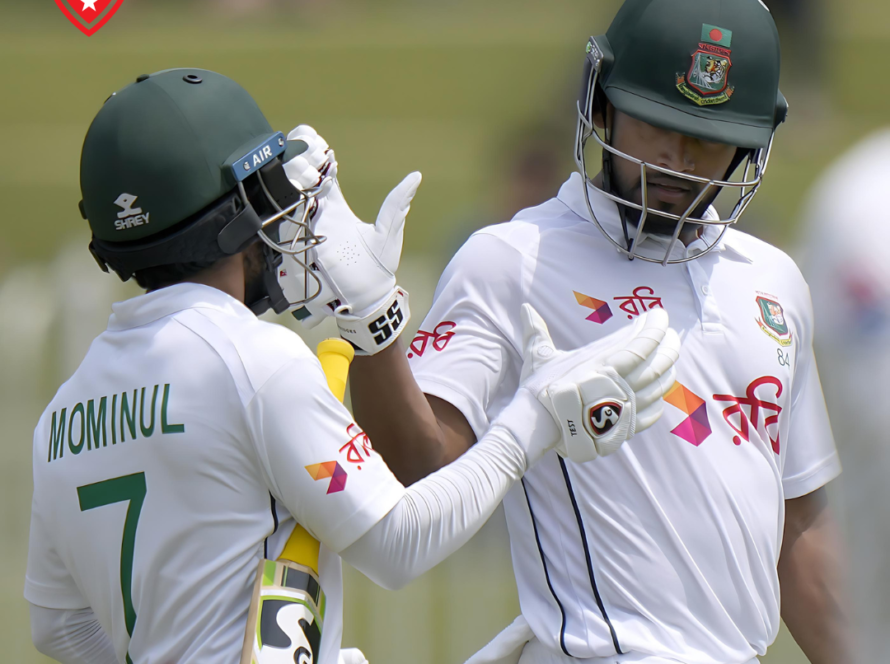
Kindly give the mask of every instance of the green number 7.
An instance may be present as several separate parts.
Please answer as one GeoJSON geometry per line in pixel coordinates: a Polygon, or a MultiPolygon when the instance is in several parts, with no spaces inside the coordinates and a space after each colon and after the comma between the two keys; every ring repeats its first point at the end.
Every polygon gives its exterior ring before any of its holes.
{"type": "MultiPolygon", "coordinates": [[[[130,502],[125,519],[121,546],[120,567],[120,575],[126,627],[129,635],[132,635],[137,616],[133,605],[131,592],[135,537],[139,518],[147,490],[144,471],[126,476],[114,478],[77,488],[80,510],[85,511],[119,502],[130,502]]],[[[132,664],[128,653],[126,659],[128,664],[132,664]]]]}

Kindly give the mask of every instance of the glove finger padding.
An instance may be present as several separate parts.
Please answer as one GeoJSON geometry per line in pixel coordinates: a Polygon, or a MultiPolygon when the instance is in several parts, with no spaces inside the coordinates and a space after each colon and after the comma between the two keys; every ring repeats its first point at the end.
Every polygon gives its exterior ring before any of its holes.
{"type": "Polygon", "coordinates": [[[650,357],[662,341],[669,326],[669,318],[666,310],[659,308],[650,310],[638,320],[639,331],[636,332],[631,340],[624,344],[622,348],[613,354],[604,363],[611,366],[622,376],[626,377],[650,357]]]}
{"type": "MultiPolygon", "coordinates": [[[[660,402],[676,381],[676,373],[673,366],[668,371],[640,389],[636,390],[636,396],[638,412],[642,411],[650,406],[654,403],[660,402]]],[[[638,426],[637,431],[640,430],[638,426]]]]}
{"type": "MultiPolygon", "coordinates": [[[[302,148],[297,155],[285,162],[283,166],[286,174],[291,183],[299,190],[304,191],[320,185],[325,178],[333,179],[336,175],[337,165],[334,154],[327,143],[313,128],[306,125],[300,125],[289,133],[287,138],[289,145],[302,144],[302,148]]],[[[328,192],[324,191],[322,197],[328,192]]]]}
{"type": "Polygon", "coordinates": [[[672,368],[679,357],[681,342],[678,334],[672,329],[668,328],[663,334],[663,338],[654,353],[650,354],[648,358],[624,377],[633,390],[638,392],[672,368]]]}
{"type": "Polygon", "coordinates": [[[653,425],[659,420],[663,413],[663,401],[657,401],[644,410],[638,411],[636,419],[636,432],[638,433],[647,429],[653,425]]]}
{"type": "Polygon", "coordinates": [[[299,125],[288,134],[287,141],[303,141],[308,147],[301,155],[310,165],[320,171],[333,162],[333,152],[327,142],[319,135],[315,129],[308,125],[299,125]]]}

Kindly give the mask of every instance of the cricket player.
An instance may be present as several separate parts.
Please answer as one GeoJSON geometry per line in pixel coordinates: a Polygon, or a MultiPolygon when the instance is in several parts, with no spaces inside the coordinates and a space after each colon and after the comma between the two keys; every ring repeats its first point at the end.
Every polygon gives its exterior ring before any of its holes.
{"type": "MultiPolygon", "coordinates": [[[[298,127],[288,138],[272,129],[248,92],[223,75],[196,69],[176,69],[143,76],[108,98],[86,134],[81,161],[82,213],[92,228],[91,251],[102,268],[135,280],[147,293],[114,305],[107,330],[94,341],[81,365],[51,401],[34,430],[34,487],[25,596],[30,603],[33,640],[39,650],[65,664],[236,663],[240,655],[258,560],[278,557],[296,522],[319,540],[318,581],[308,587],[320,611],[301,621],[281,622],[263,645],[265,661],[337,664],[342,630],[341,557],[385,587],[397,588],[447,557],[479,529],[515,481],[554,445],[581,458],[616,450],[636,431],[655,423],[663,409],[661,398],[671,384],[679,340],[662,312],[606,341],[572,352],[556,351],[540,318],[528,305],[522,310],[527,344],[522,389],[469,454],[407,489],[393,475],[328,386],[318,361],[295,334],[283,327],[258,321],[258,312],[296,309],[319,294],[319,279],[303,260],[307,250],[325,243],[308,228],[322,196],[336,186],[333,154],[311,129],[298,127]],[[561,417],[578,423],[572,441],[562,441],[561,417]],[[616,421],[597,429],[586,423],[608,409],[616,421]]],[[[367,330],[370,321],[377,337],[396,338],[408,318],[407,293],[393,288],[366,310],[354,299],[349,313],[367,332],[353,336],[356,344],[380,344],[367,330]]],[[[421,177],[413,173],[388,196],[379,224],[401,227],[421,177]]]]}
{"type": "MultiPolygon", "coordinates": [[[[607,458],[583,462],[551,452],[509,491],[505,503],[522,617],[472,661],[550,664],[570,661],[711,664],[751,664],[768,650],[783,619],[812,663],[849,661],[833,530],[822,487],[841,472],[813,356],[813,317],[807,284],[786,254],[733,228],[761,186],[777,127],[785,120],[787,105],[779,89],[780,41],[768,8],[758,0],[626,0],[606,34],[588,40],[575,151],[578,167],[553,199],[518,213],[511,222],[478,230],[457,253],[439,282],[431,310],[407,350],[394,345],[355,361],[351,378],[354,412],[398,477],[408,485],[473,450],[490,425],[508,407],[522,379],[521,303],[530,303],[544,317],[558,349],[576,349],[657,308],[667,309],[683,340],[677,382],[665,397],[665,413],[659,422],[607,458]],[[712,204],[724,189],[735,201],[721,220],[712,204]],[[586,146],[592,137],[603,153],[597,174],[586,146]]],[[[315,230],[332,240],[317,249],[318,265],[335,264],[336,243],[355,247],[366,230],[334,196],[322,203],[315,230]]],[[[338,297],[325,308],[311,302],[312,314],[336,316],[346,336],[352,325],[337,310],[337,303],[358,297],[365,282],[340,265],[332,287],[338,297]]]]}

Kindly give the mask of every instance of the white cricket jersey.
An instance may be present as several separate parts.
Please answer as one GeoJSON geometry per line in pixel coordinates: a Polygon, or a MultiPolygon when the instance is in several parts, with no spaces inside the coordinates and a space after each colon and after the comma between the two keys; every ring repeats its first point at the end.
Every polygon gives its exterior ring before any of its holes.
{"type": "MultiPolygon", "coordinates": [[[[521,367],[520,304],[530,302],[545,319],[557,348],[571,349],[608,335],[650,308],[664,306],[683,342],[675,387],[666,395],[662,419],[609,457],[578,465],[550,452],[504,499],[521,607],[537,638],[555,654],[587,659],[625,653],[647,654],[692,664],[739,663],[763,654],[780,629],[777,565],[784,523],[784,500],[813,492],[840,472],[812,350],[812,312],[807,287],[793,262],[779,250],[737,231],[729,229],[716,250],[694,261],[666,266],[628,259],[611,246],[589,219],[579,174],[573,174],[553,200],[519,213],[512,222],[483,229],[472,236],[443,273],[430,313],[407,353],[422,390],[453,403],[480,436],[516,391],[521,367]]],[[[616,231],[620,224],[616,205],[591,189],[592,202],[601,224],[616,231]]],[[[674,257],[701,251],[719,229],[707,226],[703,239],[675,248],[674,257]]],[[[664,253],[660,239],[650,237],[640,244],[643,254],[664,253]]]]}
{"type": "MultiPolygon", "coordinates": [[[[318,570],[327,601],[317,663],[337,663],[342,629],[342,591],[339,552],[361,537],[397,503],[404,490],[327,386],[320,364],[296,334],[280,326],[259,321],[245,306],[217,289],[193,284],[180,284],[115,304],[107,330],[94,341],[80,367],[56,394],[35,429],[33,462],[34,488],[25,596],[32,604],[59,609],[92,608],[121,658],[136,664],[238,662],[259,559],[278,556],[296,520],[322,542],[318,570]]],[[[305,636],[286,633],[294,648],[305,636]]]]}

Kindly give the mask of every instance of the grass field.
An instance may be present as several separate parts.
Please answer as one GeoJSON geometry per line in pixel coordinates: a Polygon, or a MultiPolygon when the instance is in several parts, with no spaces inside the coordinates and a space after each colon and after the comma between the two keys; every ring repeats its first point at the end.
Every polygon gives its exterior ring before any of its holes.
{"type": "MultiPolygon", "coordinates": [[[[385,193],[410,170],[422,170],[425,180],[412,209],[407,236],[408,262],[422,302],[451,253],[473,225],[499,219],[507,208],[511,150],[531,138],[531,128],[544,122],[565,138],[563,170],[570,170],[573,101],[586,36],[603,31],[617,4],[614,0],[548,0],[309,2],[294,10],[235,15],[210,11],[211,4],[126,0],[118,14],[95,37],[85,38],[47,0],[40,5],[0,2],[0,55],[6,65],[0,75],[0,194],[4,207],[0,249],[0,412],[6,436],[0,475],[0,634],[5,660],[25,664],[45,661],[30,646],[26,605],[21,596],[29,517],[31,430],[44,403],[77,362],[91,336],[102,327],[106,303],[123,292],[108,281],[99,286],[85,253],[88,229],[77,212],[79,151],[87,126],[106,96],[141,74],[183,65],[214,69],[237,79],[254,95],[275,127],[285,131],[299,123],[314,124],[337,150],[344,189],[359,215],[372,220],[385,193]],[[83,247],[80,260],[62,253],[72,245],[83,247]],[[81,302],[99,301],[91,311],[81,302]]],[[[796,214],[811,182],[821,169],[852,142],[886,121],[890,102],[890,83],[881,75],[890,36],[890,7],[880,0],[849,0],[828,5],[828,34],[805,47],[782,84],[791,104],[790,122],[780,131],[766,184],[747,215],[758,232],[786,246],[793,242],[796,214]],[[808,48],[826,64],[819,77],[807,77],[808,48]]],[[[364,648],[373,663],[457,664],[511,620],[518,610],[503,525],[497,519],[462,552],[397,595],[379,590],[354,572],[347,571],[346,641],[364,648]]],[[[763,661],[773,664],[805,661],[785,634],[763,661]]],[[[425,312],[415,308],[416,323],[425,312]]]]}

